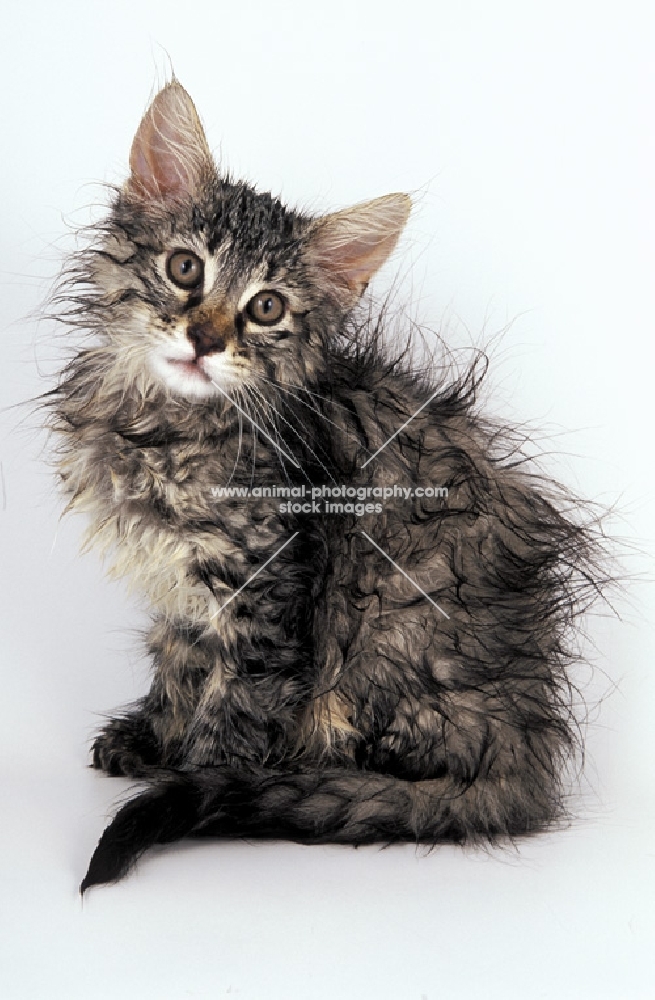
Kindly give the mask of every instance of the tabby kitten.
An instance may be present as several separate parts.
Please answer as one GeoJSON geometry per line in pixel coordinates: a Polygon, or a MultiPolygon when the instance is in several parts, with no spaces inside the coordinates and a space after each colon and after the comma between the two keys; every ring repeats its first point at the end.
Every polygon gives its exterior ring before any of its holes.
{"type": "Polygon", "coordinates": [[[573,622],[598,588],[593,532],[566,513],[554,487],[535,476],[498,431],[475,412],[476,369],[459,379],[421,373],[385,350],[379,322],[369,321],[357,305],[371,277],[390,255],[410,213],[410,198],[396,193],[318,219],[289,209],[278,200],[217,172],[193,102],[175,79],[156,95],[133,140],[128,178],[89,247],[73,258],[62,283],[67,320],[91,333],[91,342],[70,361],[47,400],[58,439],[58,467],[70,507],[88,513],[90,539],[150,598],[155,612],[148,640],[155,671],[150,691],[137,705],[107,724],[93,745],[93,767],[146,781],[148,788],[121,808],[98,844],[81,889],[121,878],[146,848],[190,835],[286,838],[305,843],[473,842],[541,831],[564,815],[564,768],[577,742],[569,679],[573,622]],[[328,507],[324,486],[358,488],[369,503],[328,507]],[[317,494],[313,504],[280,502],[273,485],[295,496],[317,494]],[[376,504],[381,491],[399,483],[405,493],[376,504]]]}

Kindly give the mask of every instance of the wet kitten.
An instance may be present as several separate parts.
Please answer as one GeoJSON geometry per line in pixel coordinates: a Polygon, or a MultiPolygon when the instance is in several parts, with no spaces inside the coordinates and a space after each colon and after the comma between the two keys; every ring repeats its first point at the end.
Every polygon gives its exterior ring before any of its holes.
{"type": "Polygon", "coordinates": [[[356,310],[367,283],[393,250],[411,209],[408,196],[396,193],[317,220],[289,209],[272,197],[217,174],[193,102],[175,80],[157,95],[137,130],[130,155],[130,172],[92,246],[74,259],[64,279],[69,318],[95,337],[69,364],[48,400],[59,443],[59,471],[70,505],[91,517],[90,537],[112,560],[113,571],[127,576],[150,596],[155,615],[148,639],[155,671],[150,693],[133,709],[109,723],[94,742],[94,767],[147,780],[148,788],[121,809],[101,839],[81,888],[120,878],[145,848],[189,835],[276,837],[311,843],[477,841],[540,831],[564,815],[563,769],[576,743],[569,679],[572,625],[598,589],[593,532],[563,510],[554,488],[538,478],[474,409],[475,373],[448,383],[389,358],[378,326],[356,310]],[[255,487],[322,485],[366,488],[367,505],[326,512],[324,490],[313,509],[257,496],[255,487]],[[414,492],[408,498],[372,502],[395,483],[414,492]],[[255,490],[255,495],[216,498],[217,486],[255,490]]]}

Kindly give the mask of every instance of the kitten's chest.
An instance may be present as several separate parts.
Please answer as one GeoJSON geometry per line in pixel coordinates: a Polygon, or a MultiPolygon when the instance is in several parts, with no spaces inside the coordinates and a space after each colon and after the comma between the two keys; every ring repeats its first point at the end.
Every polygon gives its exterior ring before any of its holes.
{"type": "Polygon", "coordinates": [[[250,493],[250,480],[226,468],[231,458],[217,447],[193,447],[186,443],[144,447],[118,441],[113,434],[113,447],[99,441],[78,449],[69,456],[65,473],[76,486],[71,504],[92,515],[86,543],[101,549],[112,575],[126,577],[133,588],[145,593],[153,604],[168,617],[185,619],[199,624],[206,623],[233,591],[235,581],[252,573],[252,565],[265,560],[270,549],[283,532],[278,509],[269,503],[235,492],[250,493]],[[233,495],[225,493],[229,481],[233,495]],[[208,566],[211,570],[211,585],[208,581],[208,566]]]}

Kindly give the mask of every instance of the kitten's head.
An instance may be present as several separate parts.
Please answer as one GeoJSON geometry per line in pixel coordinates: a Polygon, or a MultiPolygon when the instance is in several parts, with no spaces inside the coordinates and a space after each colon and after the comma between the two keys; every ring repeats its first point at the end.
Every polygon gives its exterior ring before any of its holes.
{"type": "Polygon", "coordinates": [[[197,402],[214,398],[257,380],[290,384],[310,381],[323,362],[327,338],[334,336],[371,278],[392,251],[410,212],[410,197],[396,193],[316,220],[287,209],[275,198],[219,175],[192,100],[175,80],[158,93],[141,122],[132,144],[129,176],[103,229],[102,246],[90,255],[87,277],[93,291],[88,300],[106,342],[109,379],[124,392],[136,386],[141,395],[157,395],[197,402]]]}

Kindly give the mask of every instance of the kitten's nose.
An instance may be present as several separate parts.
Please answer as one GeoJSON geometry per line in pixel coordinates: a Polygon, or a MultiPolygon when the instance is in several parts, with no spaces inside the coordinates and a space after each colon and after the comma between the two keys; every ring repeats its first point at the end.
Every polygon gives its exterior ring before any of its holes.
{"type": "Polygon", "coordinates": [[[208,321],[190,325],[187,329],[187,336],[194,346],[195,350],[196,358],[213,353],[219,353],[224,351],[226,347],[226,340],[224,336],[217,332],[213,325],[208,321]]]}

